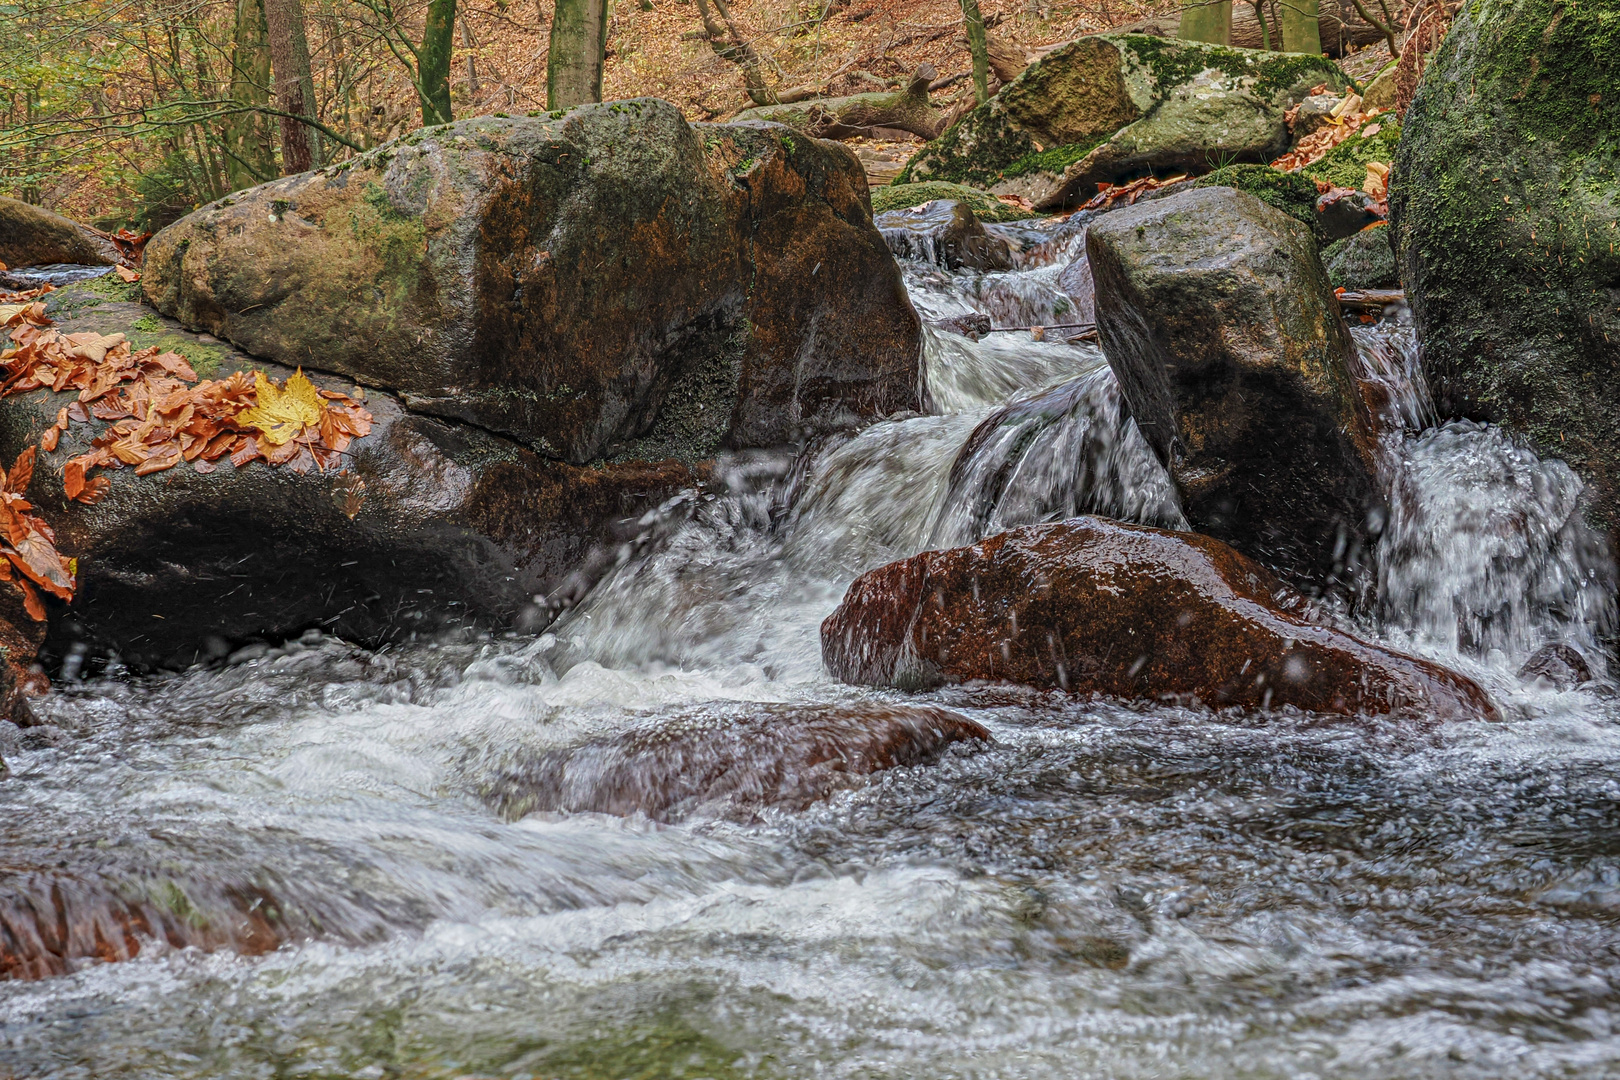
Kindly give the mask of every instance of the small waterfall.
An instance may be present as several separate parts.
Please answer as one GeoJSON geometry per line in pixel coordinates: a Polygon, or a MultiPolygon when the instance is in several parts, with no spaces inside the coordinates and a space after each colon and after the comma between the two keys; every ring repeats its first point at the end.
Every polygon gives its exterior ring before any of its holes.
{"type": "Polygon", "coordinates": [[[1122,520],[1182,529],[1188,527],[1169,477],[1126,413],[1116,379],[1106,363],[1097,363],[1089,370],[1043,392],[1018,398],[982,421],[958,452],[930,539],[930,548],[959,546],[1016,526],[1092,513],[1122,520]]]}
{"type": "Polygon", "coordinates": [[[1615,627],[1614,567],[1602,538],[1586,525],[1580,512],[1581,481],[1564,461],[1540,459],[1496,427],[1458,420],[1424,432],[1402,444],[1389,495],[1390,517],[1379,551],[1380,616],[1387,629],[1406,632],[1429,648],[1486,656],[1497,649],[1516,664],[1541,644],[1560,640],[1576,646],[1595,662],[1600,656],[1599,640],[1615,627]]]}

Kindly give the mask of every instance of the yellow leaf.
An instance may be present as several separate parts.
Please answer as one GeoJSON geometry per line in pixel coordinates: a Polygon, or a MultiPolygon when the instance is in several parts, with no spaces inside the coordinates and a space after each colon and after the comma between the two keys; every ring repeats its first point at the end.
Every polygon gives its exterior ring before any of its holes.
{"type": "Polygon", "coordinates": [[[235,416],[236,423],[259,430],[264,440],[274,445],[282,445],[297,437],[306,427],[318,425],[324,410],[317,389],[299,370],[295,375],[289,378],[283,388],[279,388],[260,371],[255,372],[257,405],[235,416]]]}

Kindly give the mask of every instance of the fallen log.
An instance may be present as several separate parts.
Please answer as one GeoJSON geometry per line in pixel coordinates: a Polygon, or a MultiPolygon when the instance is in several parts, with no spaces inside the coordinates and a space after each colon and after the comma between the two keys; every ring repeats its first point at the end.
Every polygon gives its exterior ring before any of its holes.
{"type": "Polygon", "coordinates": [[[842,139],[864,135],[874,128],[891,128],[932,140],[944,131],[945,114],[929,105],[929,87],[939,76],[931,64],[924,64],[916,70],[905,90],[887,93],[864,93],[844,97],[815,99],[749,108],[737,114],[735,120],[760,120],[781,123],[812,137],[842,139]]]}

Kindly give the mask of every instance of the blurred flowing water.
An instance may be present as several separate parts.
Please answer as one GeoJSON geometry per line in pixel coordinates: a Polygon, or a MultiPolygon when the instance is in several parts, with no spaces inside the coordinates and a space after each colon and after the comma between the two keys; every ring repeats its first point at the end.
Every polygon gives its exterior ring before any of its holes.
{"type": "MultiPolygon", "coordinates": [[[[1563,693],[1514,674],[1535,646],[1563,640],[1598,661],[1614,618],[1607,556],[1577,515],[1578,479],[1481,425],[1434,425],[1415,382],[1410,329],[1397,318],[1355,331],[1368,367],[1391,387],[1387,522],[1379,555],[1379,603],[1359,632],[1441,659],[1483,682],[1506,721],[1442,726],[1123,705],[1006,688],[949,689],[913,697],[844,687],[822,673],[817,629],[855,575],[885,561],[1033,521],[1092,511],[1175,527],[1184,523],[1170,484],[1127,417],[1097,348],[995,333],[979,341],[928,331],[930,414],[880,423],[790,456],[742,455],[723,463],[716,490],[663,506],[617,570],[543,636],[416,643],[374,653],[314,634],[238,664],[142,682],[108,677],[63,689],[41,704],[46,726],[0,733],[12,776],[0,785],[8,905],[93,912],[111,896],[220,946],[211,951],[147,941],[136,959],[0,986],[0,1074],[22,1077],[670,1077],[1029,1078],[1582,1077],[1620,1074],[1620,717],[1607,677],[1563,693]],[[951,747],[937,763],[873,774],[804,810],[708,805],[672,824],[594,814],[511,814],[494,787],[528,763],[618,734],[812,706],[868,712],[908,702],[947,707],[988,727],[993,743],[951,747]],[[261,915],[288,945],[253,937],[261,915]]],[[[1010,228],[1021,268],[991,275],[904,263],[917,307],[936,318],[976,310],[1015,324],[1068,322],[1078,230],[1010,228]]]]}

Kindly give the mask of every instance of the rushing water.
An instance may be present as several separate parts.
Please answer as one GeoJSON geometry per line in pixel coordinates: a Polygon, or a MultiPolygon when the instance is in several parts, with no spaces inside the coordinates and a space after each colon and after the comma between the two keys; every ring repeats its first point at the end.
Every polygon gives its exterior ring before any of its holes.
{"type": "MultiPolygon", "coordinates": [[[[882,423],[787,458],[749,454],[725,463],[722,492],[675,500],[649,519],[648,542],[546,634],[367,651],[315,635],[232,665],[145,683],[104,680],[65,688],[42,704],[46,726],[2,733],[12,776],[0,786],[9,904],[94,906],[113,894],[227,947],[209,951],[148,942],[136,959],[0,987],[0,1074],[33,1077],[1243,1077],[1570,1077],[1620,1074],[1620,712],[1606,681],[1563,692],[1515,677],[1530,649],[1556,639],[1596,654],[1613,621],[1606,556],[1578,520],[1574,475],[1473,424],[1436,427],[1411,379],[1411,331],[1395,321],[1357,330],[1368,366],[1391,386],[1390,515],[1380,556],[1380,606],[1362,630],[1463,668],[1489,688],[1507,719],[1437,728],[1090,702],[1008,688],[950,689],[913,697],[842,687],[821,671],[818,626],[855,574],[891,559],[1034,520],[1090,511],[1180,525],[1172,489],[1128,419],[1097,348],[1008,334],[927,337],[933,415],[882,423]],[[865,777],[806,810],[710,805],[671,824],[593,814],[514,814],[495,793],[502,776],[627,730],[701,730],[810,705],[870,710],[907,701],[950,708],[985,725],[994,742],[950,749],[937,763],[865,777]],[[292,943],[260,955],[252,914],[268,906],[292,943]]],[[[937,316],[984,310],[1001,322],[1064,322],[1076,300],[1062,293],[1078,232],[1021,230],[1019,270],[986,275],[905,264],[918,308],[937,316]]]]}

